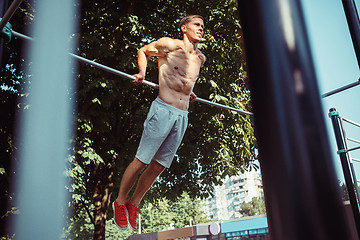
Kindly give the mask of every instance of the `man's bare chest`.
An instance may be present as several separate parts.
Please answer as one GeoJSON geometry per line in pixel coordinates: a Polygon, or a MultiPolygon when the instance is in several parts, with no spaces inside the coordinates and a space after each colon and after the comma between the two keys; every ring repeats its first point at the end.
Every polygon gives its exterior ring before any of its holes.
{"type": "Polygon", "coordinates": [[[178,50],[170,52],[167,57],[167,60],[168,64],[174,67],[174,69],[181,69],[187,72],[189,71],[194,73],[194,71],[197,72],[199,71],[201,64],[201,60],[199,55],[195,50],[191,52],[183,50],[184,49],[178,49],[178,50]]]}

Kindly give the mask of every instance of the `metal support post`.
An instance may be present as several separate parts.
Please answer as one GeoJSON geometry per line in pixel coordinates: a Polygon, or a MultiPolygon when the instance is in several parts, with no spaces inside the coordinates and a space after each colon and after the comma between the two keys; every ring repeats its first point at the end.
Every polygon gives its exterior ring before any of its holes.
{"type": "Polygon", "coordinates": [[[335,108],[331,108],[329,111],[329,116],[331,119],[338,148],[338,152],[343,170],[345,181],[350,202],[352,209],[354,220],[358,231],[360,234],[360,215],[359,206],[355,192],[355,187],[353,179],[351,173],[347,151],[345,148],[345,145],[341,129],[339,115],[335,108]]]}
{"type": "MultiPolygon", "coordinates": [[[[5,198],[0,198],[0,213],[3,217],[7,210],[7,203],[5,198]]],[[[2,16],[5,12],[8,7],[8,0],[2,0],[4,1],[0,1],[0,16],[2,16]]],[[[0,70],[2,67],[3,49],[5,41],[4,38],[0,37],[0,70]]],[[[6,230],[5,225],[5,219],[1,218],[0,221],[0,236],[5,236],[6,230]]]]}
{"type": "MultiPolygon", "coordinates": [[[[9,0],[4,0],[4,2],[3,0],[1,4],[0,2],[0,11],[1,17],[4,13],[5,15],[6,10],[8,7],[9,0]]],[[[3,38],[0,37],[0,69],[2,66],[2,62],[3,48],[4,42],[5,42],[3,38]]],[[[0,30],[1,32],[1,28],[0,30]]]]}
{"type": "Polygon", "coordinates": [[[357,59],[359,68],[360,68],[360,23],[358,14],[354,0],[342,0],[343,5],[348,24],[349,29],[352,39],[353,44],[357,59]]]}
{"type": "Polygon", "coordinates": [[[350,138],[347,138],[345,130],[343,124],[343,118],[339,117],[339,121],[341,132],[342,132],[343,140],[345,147],[347,150],[347,157],[349,161],[350,166],[353,179],[353,183],[355,187],[356,194],[359,204],[360,199],[360,195],[359,188],[355,171],[352,157],[350,151],[354,150],[356,149],[349,149],[348,140],[354,140],[350,138]]]}
{"type": "Polygon", "coordinates": [[[300,0],[280,0],[276,1],[262,0],[238,0],[242,28],[244,32],[246,51],[248,63],[252,104],[254,109],[255,127],[259,150],[259,160],[261,168],[269,228],[271,239],[281,240],[290,239],[296,240],[311,239],[351,239],[351,231],[340,193],[340,188],[338,184],[322,109],[321,101],[301,7],[300,0]]]}
{"type": "Polygon", "coordinates": [[[18,8],[23,0],[14,0],[7,11],[6,12],[2,18],[0,22],[0,31],[1,31],[11,18],[18,8]]]}

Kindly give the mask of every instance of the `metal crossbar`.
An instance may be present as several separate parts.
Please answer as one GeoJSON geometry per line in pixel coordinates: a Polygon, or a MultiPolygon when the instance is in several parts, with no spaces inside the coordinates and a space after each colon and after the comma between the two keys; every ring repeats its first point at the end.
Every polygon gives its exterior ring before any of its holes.
{"type": "Polygon", "coordinates": [[[357,143],[359,143],[360,145],[360,141],[358,140],[353,139],[351,138],[347,138],[347,140],[357,143]]]}
{"type": "Polygon", "coordinates": [[[356,147],[348,149],[347,148],[347,152],[348,152],[360,149],[360,146],[356,147]]]}
{"type": "MultiPolygon", "coordinates": [[[[357,123],[351,120],[341,117],[339,117],[341,120],[341,122],[344,121],[355,126],[360,127],[360,124],[357,123]]],[[[360,145],[360,141],[355,139],[344,136],[345,137],[346,147],[347,145],[347,141],[351,141],[352,142],[359,143],[360,145]]],[[[346,151],[349,152],[355,150],[360,149],[360,146],[352,148],[349,149],[348,146],[346,151]]],[[[343,129],[343,126],[342,127],[343,129]]]]}
{"type": "Polygon", "coordinates": [[[341,117],[340,117],[342,120],[354,125],[358,127],[360,127],[360,124],[345,118],[341,117]]]}
{"type": "Polygon", "coordinates": [[[0,22],[0,31],[2,31],[2,30],[11,18],[18,8],[22,2],[24,0],[14,0],[8,9],[5,13],[0,22]]]}
{"type": "Polygon", "coordinates": [[[356,125],[358,124],[350,120],[343,118],[339,116],[339,122],[341,127],[342,135],[344,141],[345,147],[344,151],[348,153],[349,159],[352,159],[349,152],[355,150],[359,149],[360,147],[360,146],[352,148],[349,148],[348,141],[351,141],[356,143],[360,143],[360,141],[347,137],[346,134],[343,124],[343,121],[346,121],[354,125],[356,125]]]}
{"type": "Polygon", "coordinates": [[[336,89],[327,93],[321,95],[322,98],[324,98],[332,95],[343,91],[356,86],[359,85],[360,85],[360,79],[357,79],[359,80],[355,82],[336,89]]]}
{"type": "MultiPolygon", "coordinates": [[[[103,70],[116,75],[119,76],[129,79],[133,80],[136,78],[135,77],[131,75],[115,69],[111,68],[107,66],[90,60],[72,53],[69,53],[71,56],[82,62],[103,70]]],[[[242,110],[232,107],[214,102],[197,97],[195,101],[202,103],[221,108],[226,109],[231,111],[235,111],[241,114],[248,115],[253,115],[253,113],[242,110]]],[[[12,31],[12,34],[16,37],[22,38],[28,40],[33,40],[33,38],[27,36],[19,33],[15,31],[12,31]]],[[[158,88],[160,87],[156,84],[152,82],[145,80],[143,80],[143,84],[147,85],[154,88],[158,88]]]]}
{"type": "Polygon", "coordinates": [[[334,129],[334,131],[338,146],[344,148],[342,153],[339,153],[340,159],[343,166],[344,176],[350,179],[346,180],[347,187],[352,189],[350,190],[348,189],[349,196],[352,202],[354,208],[358,205],[358,201],[356,197],[357,195],[359,199],[360,194],[358,182],[355,171],[353,162],[353,158],[351,156],[350,152],[359,148],[353,148],[349,149],[348,140],[344,127],[344,118],[340,117],[338,113],[337,113],[335,109],[330,109],[333,113],[336,112],[336,114],[331,115],[332,120],[334,129]],[[348,162],[349,166],[346,168],[348,162]],[[356,191],[356,196],[354,195],[356,191]]]}
{"type": "Polygon", "coordinates": [[[12,30],[12,35],[15,37],[21,38],[26,40],[33,41],[34,39],[30,37],[25,35],[12,30]]]}

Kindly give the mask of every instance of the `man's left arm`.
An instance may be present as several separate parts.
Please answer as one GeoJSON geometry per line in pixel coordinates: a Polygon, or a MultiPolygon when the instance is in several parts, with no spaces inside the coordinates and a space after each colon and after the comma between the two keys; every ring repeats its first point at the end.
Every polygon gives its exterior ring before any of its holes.
{"type": "Polygon", "coordinates": [[[190,103],[194,102],[195,101],[197,97],[193,91],[190,93],[190,98],[189,99],[190,103]]]}
{"type": "MultiPolygon", "coordinates": [[[[204,54],[200,51],[198,52],[199,56],[199,57],[201,61],[201,66],[203,65],[206,60],[206,58],[204,54]]],[[[193,102],[196,101],[197,96],[196,95],[193,91],[192,91],[190,95],[190,96],[189,100],[191,104],[193,102]]]]}

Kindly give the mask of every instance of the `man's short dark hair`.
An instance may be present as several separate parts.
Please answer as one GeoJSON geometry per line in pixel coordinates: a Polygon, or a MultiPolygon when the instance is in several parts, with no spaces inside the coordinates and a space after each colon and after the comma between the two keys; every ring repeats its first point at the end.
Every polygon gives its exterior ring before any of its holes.
{"type": "Polygon", "coordinates": [[[180,21],[179,26],[179,27],[181,31],[181,26],[183,25],[187,25],[191,20],[195,18],[199,18],[203,20],[204,22],[204,18],[200,15],[189,15],[185,17],[180,21]]]}

